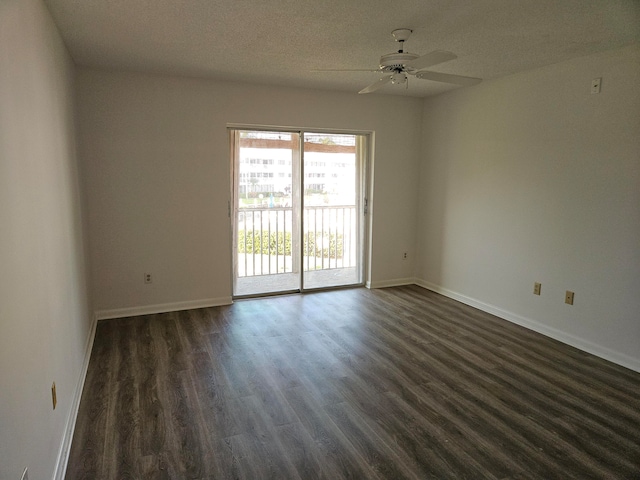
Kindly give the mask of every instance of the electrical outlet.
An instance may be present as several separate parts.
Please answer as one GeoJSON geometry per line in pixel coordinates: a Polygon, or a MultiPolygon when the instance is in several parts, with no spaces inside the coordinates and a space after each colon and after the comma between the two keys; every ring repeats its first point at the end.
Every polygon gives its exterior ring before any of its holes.
{"type": "Polygon", "coordinates": [[[565,299],[565,303],[571,305],[573,305],[574,301],[574,292],[568,291],[566,291],[565,299]]]}
{"type": "Polygon", "coordinates": [[[145,273],[144,278],[144,283],[147,284],[151,284],[152,282],[152,274],[150,273],[145,273]]]}
{"type": "Polygon", "coordinates": [[[25,468],[22,475],[20,480],[29,480],[28,473],[28,468],[25,468]]]}
{"type": "Polygon", "coordinates": [[[541,283],[535,282],[534,284],[534,288],[533,293],[536,295],[541,295],[541,283]]]}
{"type": "Polygon", "coordinates": [[[53,407],[54,411],[57,405],[57,399],[56,386],[54,381],[51,388],[52,400],[53,407]]]}
{"type": "Polygon", "coordinates": [[[408,255],[407,252],[404,252],[403,257],[403,259],[407,259],[408,255]]]}

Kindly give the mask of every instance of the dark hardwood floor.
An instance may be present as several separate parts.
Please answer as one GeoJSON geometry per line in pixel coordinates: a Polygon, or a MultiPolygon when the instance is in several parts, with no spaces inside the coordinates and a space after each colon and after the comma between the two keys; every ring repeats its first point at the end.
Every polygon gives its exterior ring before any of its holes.
{"type": "Polygon", "coordinates": [[[69,460],[66,479],[315,479],[469,478],[532,479],[640,478],[640,375],[419,287],[411,286],[375,290],[357,289],[240,301],[228,306],[99,322],[69,460]]]}

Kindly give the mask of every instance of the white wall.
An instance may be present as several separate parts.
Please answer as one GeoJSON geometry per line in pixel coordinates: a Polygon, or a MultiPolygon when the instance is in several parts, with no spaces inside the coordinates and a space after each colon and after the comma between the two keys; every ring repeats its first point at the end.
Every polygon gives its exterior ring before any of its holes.
{"type": "Polygon", "coordinates": [[[91,326],[87,296],[80,202],[74,138],[73,103],[73,66],[47,11],[40,0],[3,0],[0,4],[0,395],[0,479],[17,480],[28,465],[31,480],[52,478],[78,393],[91,326]],[[56,410],[52,410],[51,385],[56,381],[58,404],[56,410]]]}
{"type": "Polygon", "coordinates": [[[420,212],[418,277],[421,283],[631,367],[640,370],[640,48],[636,46],[558,64],[432,98],[424,101],[420,212]],[[591,79],[602,76],[602,93],[590,95],[591,79]],[[564,304],[565,289],[575,291],[575,305],[564,304]],[[532,290],[534,281],[542,282],[542,296],[533,296],[532,290]]]}
{"type": "Polygon", "coordinates": [[[226,125],[232,123],[375,131],[375,177],[372,282],[413,278],[413,263],[401,259],[403,250],[414,254],[417,184],[416,170],[419,157],[422,102],[418,99],[350,94],[238,84],[175,77],[81,69],[77,75],[78,90],[80,146],[88,198],[89,223],[95,308],[103,315],[230,301],[231,289],[230,219],[226,215],[230,189],[229,154],[226,125]],[[150,286],[143,283],[144,272],[151,272],[155,278],[150,286]]]}

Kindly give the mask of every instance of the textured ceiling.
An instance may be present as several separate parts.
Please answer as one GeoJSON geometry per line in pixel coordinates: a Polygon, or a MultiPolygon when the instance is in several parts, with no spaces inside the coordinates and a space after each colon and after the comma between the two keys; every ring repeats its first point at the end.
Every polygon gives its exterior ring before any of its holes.
{"type": "MultiPolygon", "coordinates": [[[[640,0],[256,0],[45,0],[77,65],[164,73],[266,84],[287,85],[356,92],[380,78],[376,72],[313,72],[314,69],[365,69],[377,67],[380,55],[398,50],[390,32],[397,28],[410,28],[414,31],[404,50],[421,55],[438,49],[454,52],[458,59],[429,68],[436,71],[489,79],[619,47],[640,41],[640,0]]],[[[400,85],[388,85],[372,95],[387,94],[426,96],[461,87],[411,78],[408,90],[400,85]]]]}

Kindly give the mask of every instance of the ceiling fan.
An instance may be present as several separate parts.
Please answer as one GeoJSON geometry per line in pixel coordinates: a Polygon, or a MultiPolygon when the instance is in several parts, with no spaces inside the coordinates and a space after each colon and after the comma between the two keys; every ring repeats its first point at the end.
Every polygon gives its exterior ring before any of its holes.
{"type": "MultiPolygon", "coordinates": [[[[468,86],[480,83],[483,79],[450,74],[428,71],[424,69],[438,64],[456,59],[456,55],[450,52],[437,50],[422,56],[404,51],[404,42],[411,36],[412,30],[404,28],[394,30],[392,34],[396,41],[400,43],[400,47],[397,52],[381,55],[379,68],[374,70],[364,70],[386,74],[381,79],[357,92],[363,94],[374,92],[389,83],[396,84],[408,84],[408,75],[414,76],[419,79],[455,84],[463,86],[468,86]]],[[[350,70],[354,72],[363,70],[350,70]]]]}

